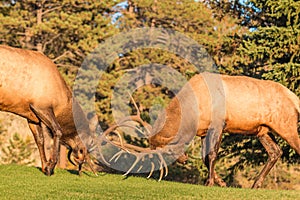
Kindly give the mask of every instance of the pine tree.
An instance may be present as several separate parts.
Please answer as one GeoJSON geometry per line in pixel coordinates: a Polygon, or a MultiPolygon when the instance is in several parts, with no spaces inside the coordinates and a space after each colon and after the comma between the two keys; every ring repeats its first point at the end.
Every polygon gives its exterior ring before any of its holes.
{"type": "Polygon", "coordinates": [[[10,163],[17,164],[22,164],[27,165],[31,164],[35,162],[35,160],[31,158],[31,153],[35,150],[35,146],[34,142],[31,141],[30,138],[22,139],[19,134],[15,133],[9,141],[9,142],[8,146],[4,147],[1,148],[3,154],[1,158],[2,162],[8,164],[12,164],[10,163]]]}
{"type": "Polygon", "coordinates": [[[299,20],[300,4],[298,1],[294,1],[256,0],[249,0],[244,2],[236,1],[221,1],[223,2],[212,1],[211,5],[219,6],[219,11],[232,13],[241,18],[240,25],[244,26],[248,29],[247,33],[232,38],[222,47],[232,50],[225,52],[232,55],[230,61],[222,64],[221,68],[224,72],[232,74],[242,74],[259,78],[274,80],[286,86],[299,96],[300,92],[299,83],[300,85],[300,68],[299,64],[300,38],[299,20]]]}

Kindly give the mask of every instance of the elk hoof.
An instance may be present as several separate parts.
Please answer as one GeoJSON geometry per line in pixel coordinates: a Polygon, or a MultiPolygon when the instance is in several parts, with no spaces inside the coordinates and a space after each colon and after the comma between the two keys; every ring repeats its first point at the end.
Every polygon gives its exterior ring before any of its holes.
{"type": "Polygon", "coordinates": [[[214,180],[213,179],[209,179],[207,180],[205,185],[208,186],[214,186],[214,180]]]}
{"type": "Polygon", "coordinates": [[[227,187],[226,183],[220,178],[215,174],[214,182],[221,187],[227,187]]]}
{"type": "Polygon", "coordinates": [[[220,180],[215,180],[216,184],[220,186],[221,187],[227,187],[226,183],[224,181],[220,180]]]}
{"type": "Polygon", "coordinates": [[[261,188],[262,184],[263,183],[255,183],[254,185],[253,183],[252,189],[257,189],[261,188]]]}

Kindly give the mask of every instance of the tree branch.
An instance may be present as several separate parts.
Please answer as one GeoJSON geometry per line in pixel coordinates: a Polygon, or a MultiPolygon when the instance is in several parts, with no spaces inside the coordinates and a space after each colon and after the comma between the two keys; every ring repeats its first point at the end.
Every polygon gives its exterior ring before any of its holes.
{"type": "Polygon", "coordinates": [[[62,6],[58,6],[47,10],[43,12],[42,11],[42,15],[46,14],[55,10],[62,8],[62,6]]]}
{"type": "Polygon", "coordinates": [[[54,40],[60,36],[61,34],[60,33],[58,34],[48,41],[44,43],[43,47],[42,52],[45,52],[46,46],[51,43],[54,41],[52,40],[54,40]]]}
{"type": "Polygon", "coordinates": [[[71,54],[72,56],[72,52],[68,51],[65,51],[63,54],[51,60],[54,62],[56,62],[58,60],[62,59],[62,58],[67,56],[71,54]]]}

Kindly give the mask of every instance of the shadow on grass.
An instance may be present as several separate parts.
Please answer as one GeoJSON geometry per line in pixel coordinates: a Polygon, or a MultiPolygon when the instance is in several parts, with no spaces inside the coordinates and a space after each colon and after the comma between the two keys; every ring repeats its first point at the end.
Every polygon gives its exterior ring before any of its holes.
{"type": "MultiPolygon", "coordinates": [[[[79,171],[74,169],[68,169],[58,168],[54,168],[57,169],[63,170],[73,175],[81,176],[79,174],[79,171]]],[[[82,170],[81,175],[85,175],[91,177],[97,177],[96,175],[89,171],[83,171],[82,170]]],[[[41,167],[36,167],[36,169],[37,169],[43,174],[45,173],[43,172],[41,167]]],[[[98,176],[102,176],[106,174],[104,173],[98,172],[97,174],[98,176]]],[[[55,171],[54,169],[54,173],[55,175],[55,171]]]]}

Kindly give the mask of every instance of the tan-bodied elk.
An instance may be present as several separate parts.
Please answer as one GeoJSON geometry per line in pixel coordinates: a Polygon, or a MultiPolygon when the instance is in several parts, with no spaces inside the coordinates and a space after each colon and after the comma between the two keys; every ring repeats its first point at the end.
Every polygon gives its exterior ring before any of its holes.
{"type": "MultiPolygon", "coordinates": [[[[166,160],[162,155],[171,155],[180,162],[185,162],[187,157],[183,150],[196,135],[202,138],[202,158],[209,171],[208,178],[206,185],[213,186],[215,183],[221,186],[226,186],[226,184],[216,173],[214,167],[223,132],[253,136],[256,136],[266,150],[269,157],[264,167],[254,182],[252,188],[257,188],[261,187],[264,180],[267,175],[282,154],[282,150],[280,148],[272,138],[271,134],[275,133],[282,138],[300,155],[300,141],[297,130],[300,110],[300,105],[299,98],[287,88],[278,83],[272,81],[260,80],[243,76],[229,76],[205,72],[194,76],[188,82],[171,101],[162,113],[158,117],[152,127],[141,119],[139,110],[136,116],[127,117],[121,120],[119,124],[111,127],[104,134],[108,133],[119,126],[126,126],[126,121],[132,120],[141,123],[148,131],[144,134],[148,136],[150,148],[144,149],[135,147],[125,143],[121,144],[114,142],[125,152],[132,152],[137,156],[136,160],[126,174],[128,174],[146,154],[157,154],[159,157],[160,168],[161,173],[160,180],[165,172],[167,176],[167,165],[166,160]]],[[[152,169],[149,175],[150,177],[154,169],[154,163],[152,162],[152,169]]],[[[118,157],[123,152],[121,151],[112,158],[118,157]]]]}
{"type": "MultiPolygon", "coordinates": [[[[202,137],[202,158],[209,171],[208,179],[206,185],[211,186],[215,184],[222,186],[226,186],[225,182],[218,177],[214,169],[217,153],[221,142],[222,132],[256,136],[266,150],[269,157],[264,167],[254,182],[252,188],[260,188],[266,176],[279,158],[281,157],[282,151],[279,147],[272,139],[271,134],[275,133],[282,138],[300,155],[300,141],[297,130],[300,110],[299,105],[300,105],[299,98],[287,88],[278,83],[272,81],[260,80],[243,76],[231,76],[208,73],[202,73],[193,77],[183,88],[170,103],[165,110],[165,113],[159,117],[153,127],[152,136],[148,139],[152,148],[164,148],[171,143],[182,143],[180,140],[189,141],[183,138],[191,134],[191,138],[196,135],[202,137]],[[197,106],[188,105],[194,97],[197,106]],[[187,113],[191,113],[186,117],[182,116],[187,113]],[[192,109],[198,110],[193,114],[192,109]]],[[[180,159],[185,157],[183,154],[180,159]]]]}
{"type": "Polygon", "coordinates": [[[41,53],[35,51],[13,48],[8,46],[0,45],[0,110],[13,113],[27,119],[29,127],[32,132],[40,154],[43,174],[52,175],[57,162],[59,151],[59,144],[65,145],[69,150],[68,158],[73,163],[71,156],[79,167],[80,172],[82,164],[86,162],[90,165],[91,163],[87,148],[83,143],[79,134],[89,134],[89,124],[83,112],[77,102],[73,99],[71,91],[68,87],[58,71],[56,66],[51,60],[41,53]],[[53,139],[53,144],[49,159],[46,158],[44,146],[44,136],[48,131],[53,139]],[[75,120],[81,121],[75,126],[75,120]]]}

